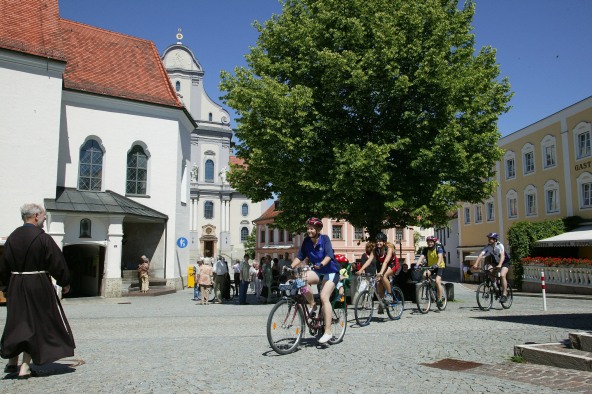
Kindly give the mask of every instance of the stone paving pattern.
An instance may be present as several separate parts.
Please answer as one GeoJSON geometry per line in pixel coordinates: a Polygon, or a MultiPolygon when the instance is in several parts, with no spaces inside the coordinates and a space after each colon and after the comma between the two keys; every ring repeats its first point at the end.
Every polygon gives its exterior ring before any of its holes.
{"type": "MultiPolygon", "coordinates": [[[[379,315],[366,328],[355,325],[353,309],[349,309],[349,322],[344,341],[340,344],[326,347],[318,345],[315,338],[306,337],[298,351],[290,355],[279,356],[267,345],[266,320],[272,305],[254,304],[254,295],[249,295],[250,305],[240,306],[236,303],[201,306],[192,301],[193,289],[187,289],[173,294],[157,297],[66,299],[63,303],[77,343],[75,357],[46,366],[33,367],[43,376],[20,381],[7,376],[0,383],[0,393],[28,392],[33,393],[220,393],[303,393],[320,392],[333,393],[418,392],[445,393],[525,393],[592,392],[592,373],[510,362],[514,344],[557,342],[567,339],[571,330],[592,330],[592,300],[548,298],[546,313],[540,298],[516,296],[511,310],[503,310],[497,302],[494,310],[483,312],[476,307],[474,289],[455,283],[455,299],[443,313],[433,310],[425,315],[418,313],[414,304],[407,303],[401,321],[390,321],[379,315]],[[469,368],[458,370],[437,369],[432,365],[444,359],[464,361],[469,368]]],[[[4,327],[6,308],[0,309],[0,327],[4,327]]]]}

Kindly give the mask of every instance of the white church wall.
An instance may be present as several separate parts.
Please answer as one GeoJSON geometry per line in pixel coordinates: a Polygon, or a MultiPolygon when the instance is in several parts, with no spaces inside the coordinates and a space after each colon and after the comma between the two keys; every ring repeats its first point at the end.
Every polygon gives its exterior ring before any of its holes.
{"type": "Polygon", "coordinates": [[[2,203],[0,207],[0,237],[6,237],[17,227],[22,225],[19,208],[25,203],[34,202],[42,205],[44,198],[55,195],[55,185],[57,169],[57,156],[59,139],[60,109],[62,90],[62,74],[65,64],[29,56],[24,56],[8,51],[0,50],[0,141],[0,171],[2,179],[2,203]]]}
{"type": "Polygon", "coordinates": [[[64,167],[64,187],[77,187],[79,160],[79,150],[89,137],[96,138],[104,150],[102,191],[109,190],[125,196],[127,156],[130,149],[137,143],[144,147],[149,158],[148,191],[146,196],[131,195],[127,197],[169,216],[167,224],[168,232],[166,254],[167,265],[165,274],[167,278],[179,278],[188,260],[188,253],[182,248],[178,248],[176,243],[179,237],[189,238],[189,212],[187,204],[181,204],[181,193],[188,202],[188,181],[181,192],[181,182],[185,168],[189,165],[190,147],[190,127],[178,119],[178,110],[160,109],[154,106],[102,98],[90,98],[80,94],[74,93],[68,95],[65,112],[67,119],[64,134],[68,136],[70,156],[60,158],[60,165],[64,167]]]}

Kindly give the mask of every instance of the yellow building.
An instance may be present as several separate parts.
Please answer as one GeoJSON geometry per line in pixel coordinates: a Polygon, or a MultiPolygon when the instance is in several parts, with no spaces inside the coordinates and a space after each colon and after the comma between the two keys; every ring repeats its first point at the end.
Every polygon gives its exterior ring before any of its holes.
{"type": "Polygon", "coordinates": [[[496,232],[500,234],[500,241],[507,247],[507,239],[508,229],[515,223],[521,221],[531,221],[536,222],[573,216],[578,216],[592,220],[592,96],[585,99],[520,130],[501,138],[498,144],[504,151],[503,160],[496,164],[498,186],[495,195],[479,204],[462,203],[458,213],[459,223],[459,250],[462,262],[468,254],[478,251],[487,243],[486,234],[496,232]]]}

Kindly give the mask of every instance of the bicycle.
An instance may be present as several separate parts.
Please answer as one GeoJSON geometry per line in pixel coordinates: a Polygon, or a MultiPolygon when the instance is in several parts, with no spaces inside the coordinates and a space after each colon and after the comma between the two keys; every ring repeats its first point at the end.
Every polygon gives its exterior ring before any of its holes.
{"type": "MultiPolygon", "coordinates": [[[[308,328],[310,335],[321,337],[325,331],[322,303],[316,312],[309,311],[309,304],[302,290],[308,289],[306,285],[306,274],[310,267],[300,267],[293,270],[285,269],[295,274],[295,278],[289,280],[285,283],[279,285],[280,290],[283,294],[282,298],[274,305],[269,314],[267,324],[267,335],[268,341],[273,350],[279,354],[284,355],[294,352],[300,344],[305,331],[305,324],[308,328]]],[[[343,339],[345,334],[347,322],[347,305],[345,297],[340,297],[336,288],[331,296],[331,304],[333,312],[331,327],[332,337],[327,343],[332,344],[339,344],[343,339]]]]}
{"type": "Polygon", "coordinates": [[[397,286],[391,286],[392,303],[387,302],[381,295],[377,288],[377,279],[376,275],[363,273],[359,276],[367,280],[367,287],[357,295],[354,305],[354,313],[356,321],[359,326],[365,326],[369,324],[373,316],[374,310],[374,299],[376,298],[380,308],[382,307],[386,310],[388,317],[392,320],[400,319],[404,309],[404,298],[402,290],[397,286]]]}
{"type": "Polygon", "coordinates": [[[442,287],[442,294],[443,302],[437,302],[438,294],[436,287],[436,282],[434,278],[439,267],[436,266],[420,269],[421,281],[419,285],[416,289],[416,303],[419,311],[423,314],[427,314],[430,310],[432,302],[436,302],[437,308],[441,311],[445,311],[447,304],[447,297],[445,289],[442,287]],[[432,274],[427,277],[424,273],[429,270],[432,274]]]}
{"type": "Polygon", "coordinates": [[[501,274],[500,270],[496,267],[492,267],[481,271],[485,273],[485,280],[478,286],[476,294],[477,303],[480,309],[486,311],[492,308],[494,298],[499,301],[503,308],[504,309],[509,309],[513,302],[513,296],[511,283],[507,281],[507,294],[506,301],[502,302],[501,299],[502,295],[501,274]],[[494,280],[491,279],[495,272],[494,280]]]}

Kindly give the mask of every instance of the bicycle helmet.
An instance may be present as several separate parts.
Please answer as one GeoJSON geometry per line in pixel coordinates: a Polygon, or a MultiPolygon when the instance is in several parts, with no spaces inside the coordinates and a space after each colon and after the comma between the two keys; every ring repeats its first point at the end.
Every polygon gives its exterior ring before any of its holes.
{"type": "Polygon", "coordinates": [[[432,242],[436,243],[438,242],[438,238],[434,236],[428,236],[426,239],[427,242],[433,241],[432,242]]]}
{"type": "Polygon", "coordinates": [[[376,238],[376,242],[385,242],[387,241],[387,237],[385,233],[380,232],[376,235],[375,240],[376,238]]]}
{"type": "Polygon", "coordinates": [[[492,232],[488,234],[487,235],[488,240],[490,238],[495,239],[497,241],[499,237],[498,233],[492,232]]]}
{"type": "Polygon", "coordinates": [[[334,256],[336,261],[339,263],[344,264],[349,263],[349,261],[345,255],[341,254],[335,254],[334,256]]]}
{"type": "Polygon", "coordinates": [[[308,226],[312,226],[318,229],[322,229],[323,228],[323,224],[320,218],[312,217],[306,221],[306,225],[308,226]]]}

